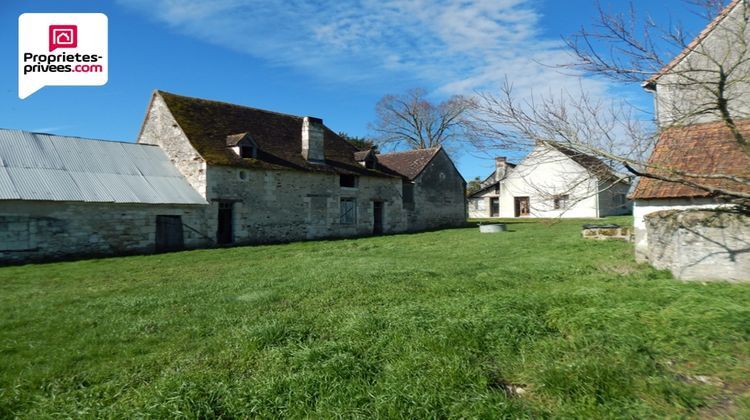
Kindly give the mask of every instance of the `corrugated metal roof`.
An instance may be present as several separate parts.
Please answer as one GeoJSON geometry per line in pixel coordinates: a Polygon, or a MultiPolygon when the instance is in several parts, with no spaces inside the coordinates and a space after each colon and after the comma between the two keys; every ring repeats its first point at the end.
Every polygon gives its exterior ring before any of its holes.
{"type": "Polygon", "coordinates": [[[34,200],[163,204],[207,204],[205,199],[194,190],[169,160],[162,150],[157,146],[94,140],[4,129],[0,129],[0,200],[34,200]]]}

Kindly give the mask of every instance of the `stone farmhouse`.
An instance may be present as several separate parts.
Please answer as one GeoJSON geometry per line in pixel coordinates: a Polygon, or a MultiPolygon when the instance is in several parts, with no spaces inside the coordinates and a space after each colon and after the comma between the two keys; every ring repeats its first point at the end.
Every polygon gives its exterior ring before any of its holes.
{"type": "Polygon", "coordinates": [[[371,151],[361,152],[333,132],[319,118],[295,116],[157,91],[152,96],[136,144],[81,139],[0,129],[0,262],[43,260],[74,256],[142,253],[235,244],[250,244],[393,233],[458,226],[466,223],[465,182],[442,148],[384,155],[371,151]]]}
{"type": "Polygon", "coordinates": [[[482,182],[482,188],[468,197],[469,216],[473,218],[495,218],[531,217],[548,218],[594,218],[612,215],[629,214],[632,210],[631,203],[626,196],[631,186],[627,178],[619,176],[607,165],[595,157],[584,155],[563,147],[546,143],[540,143],[517,165],[510,164],[504,157],[496,157],[496,170],[482,182]]]}
{"type": "MultiPolygon", "coordinates": [[[[750,88],[747,66],[737,67],[737,63],[747,62],[747,57],[737,56],[738,45],[749,42],[750,31],[746,30],[748,9],[746,1],[734,0],[673,60],[645,83],[644,88],[654,95],[656,116],[661,133],[648,164],[667,173],[674,171],[705,175],[701,183],[735,191],[750,193],[748,185],[725,178],[707,178],[716,174],[750,179],[750,158],[744,153],[718,112],[701,110],[702,105],[716,101],[715,93],[707,90],[702,78],[711,78],[719,74],[718,68],[738,68],[722,83],[728,88],[724,95],[730,98],[729,109],[739,133],[746,138],[750,138],[750,88]]],[[[671,269],[676,276],[685,279],[721,278],[735,280],[743,278],[750,281],[750,254],[736,250],[747,250],[750,233],[750,222],[746,219],[720,215],[700,221],[700,210],[726,207],[726,203],[714,193],[679,183],[642,178],[633,193],[636,256],[639,261],[648,261],[657,267],[671,269]],[[677,213],[684,210],[696,211],[693,216],[677,213]]]]}

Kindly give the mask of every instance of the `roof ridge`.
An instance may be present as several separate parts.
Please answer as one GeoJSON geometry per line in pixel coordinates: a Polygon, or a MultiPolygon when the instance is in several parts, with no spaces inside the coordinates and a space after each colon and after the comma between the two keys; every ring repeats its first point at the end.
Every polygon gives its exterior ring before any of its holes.
{"type": "Polygon", "coordinates": [[[399,154],[413,153],[418,152],[422,152],[429,151],[434,153],[441,149],[442,147],[443,146],[438,146],[436,147],[427,148],[419,149],[412,149],[404,151],[396,151],[388,153],[382,153],[379,155],[383,156],[399,154]]]}
{"type": "Polygon", "coordinates": [[[56,137],[61,137],[74,139],[86,141],[97,141],[113,143],[118,143],[138,145],[156,146],[151,144],[142,144],[140,143],[122,140],[111,140],[98,138],[77,136],[69,135],[56,134],[44,132],[27,130],[8,128],[0,127],[0,131],[13,131],[32,134],[44,135],[56,137]]]}
{"type": "Polygon", "coordinates": [[[188,96],[165,91],[157,89],[154,91],[158,94],[165,94],[188,99],[207,102],[241,108],[282,116],[289,117],[302,120],[305,116],[302,116],[263,109],[219,100],[209,99],[192,96],[188,96]]]}
{"type": "Polygon", "coordinates": [[[644,82],[645,87],[655,84],[657,80],[679,64],[703,42],[730,14],[736,6],[745,0],[732,0],[726,7],[722,9],[720,13],[708,23],[706,27],[678,54],[657,72],[644,82]]]}
{"type": "Polygon", "coordinates": [[[594,155],[585,153],[562,145],[549,142],[542,142],[552,148],[565,155],[576,163],[595,176],[613,176],[615,173],[614,169],[600,158],[594,155]]]}

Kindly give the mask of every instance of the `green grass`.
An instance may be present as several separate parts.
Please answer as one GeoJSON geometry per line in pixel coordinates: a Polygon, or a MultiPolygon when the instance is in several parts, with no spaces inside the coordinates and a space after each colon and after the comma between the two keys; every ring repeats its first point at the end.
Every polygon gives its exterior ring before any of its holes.
{"type": "Polygon", "coordinates": [[[512,221],[506,234],[480,234],[476,228],[372,238],[225,249],[2,268],[0,272],[0,417],[406,417],[573,417],[750,416],[750,285],[681,283],[667,274],[633,262],[632,245],[620,242],[593,242],[580,240],[581,220],[556,223],[512,221]]]}

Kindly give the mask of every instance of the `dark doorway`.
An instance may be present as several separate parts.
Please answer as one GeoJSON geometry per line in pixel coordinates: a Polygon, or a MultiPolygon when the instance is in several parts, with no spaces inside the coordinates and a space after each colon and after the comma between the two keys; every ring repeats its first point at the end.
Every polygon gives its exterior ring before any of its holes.
{"type": "Polygon", "coordinates": [[[231,244],[233,241],[233,202],[219,202],[218,215],[217,240],[217,244],[231,244]]]}
{"type": "Polygon", "coordinates": [[[499,198],[491,198],[490,201],[490,217],[499,217],[499,198]]]}
{"type": "Polygon", "coordinates": [[[156,215],[156,227],[155,248],[157,252],[173,251],[183,249],[184,245],[183,228],[181,216],[156,215]]]}
{"type": "Polygon", "coordinates": [[[529,216],[530,210],[529,197],[515,197],[515,217],[529,216]]]}
{"type": "Polygon", "coordinates": [[[383,233],[383,213],[384,203],[381,201],[373,201],[373,233],[377,235],[383,233]]]}

